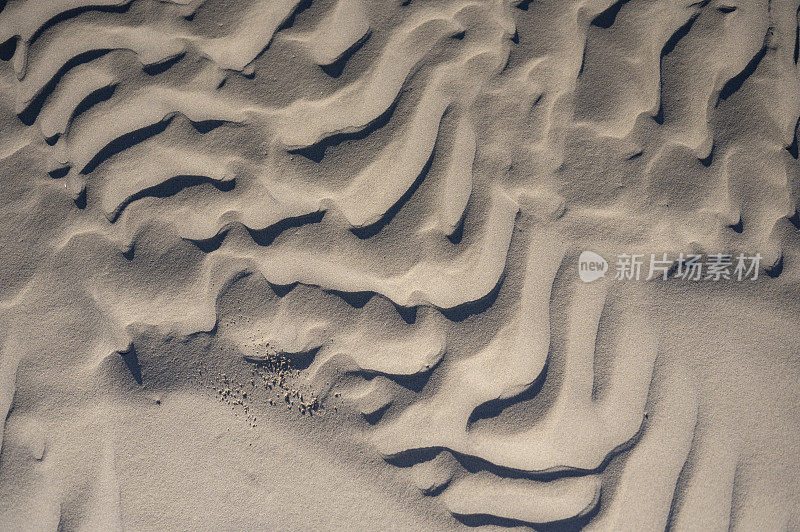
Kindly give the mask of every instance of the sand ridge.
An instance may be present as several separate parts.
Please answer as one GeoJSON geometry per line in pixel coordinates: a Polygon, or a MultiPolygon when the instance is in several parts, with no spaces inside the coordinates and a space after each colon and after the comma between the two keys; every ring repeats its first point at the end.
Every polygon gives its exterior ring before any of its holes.
{"type": "Polygon", "coordinates": [[[430,529],[527,527],[546,530],[799,529],[797,322],[799,3],[787,0],[552,0],[426,0],[375,2],[365,0],[10,0],[0,3],[0,266],[0,529],[430,529]],[[760,279],[738,283],[580,281],[577,256],[587,248],[609,258],[621,253],[761,253],[760,279]]]}

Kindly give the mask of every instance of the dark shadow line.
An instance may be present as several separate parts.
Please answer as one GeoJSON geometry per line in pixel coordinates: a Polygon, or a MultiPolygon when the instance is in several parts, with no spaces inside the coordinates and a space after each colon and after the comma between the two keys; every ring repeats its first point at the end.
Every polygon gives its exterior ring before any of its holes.
{"type": "Polygon", "coordinates": [[[505,279],[505,272],[502,273],[496,284],[490,292],[475,301],[465,303],[449,309],[442,309],[441,312],[448,320],[455,322],[461,322],[473,315],[479,314],[490,308],[496,300],[505,279]]]}
{"type": "Polygon", "coordinates": [[[92,107],[111,98],[115,92],[118,85],[117,83],[113,83],[95,90],[88,95],[76,106],[71,115],[69,122],[73,122],[78,117],[92,107]]]}
{"type": "Polygon", "coordinates": [[[370,377],[381,376],[388,379],[405,388],[416,393],[421,393],[429,381],[432,374],[441,364],[444,359],[443,355],[437,361],[424,371],[411,375],[402,375],[371,371],[363,371],[354,372],[360,375],[370,377]]]}
{"type": "Polygon", "coordinates": [[[56,86],[67,72],[78,65],[90,62],[109,53],[112,49],[97,49],[84,52],[73,57],[62,65],[56,73],[39,91],[25,108],[16,115],[25,125],[29,126],[33,124],[41,111],[45,101],[55,89],[56,86]]]}
{"type": "Polygon", "coordinates": [[[664,58],[673,52],[677,45],[689,32],[700,15],[702,8],[708,4],[711,0],[706,0],[695,4],[699,9],[682,25],[671,35],[662,48],[660,54],[659,65],[660,87],[659,108],[656,115],[653,117],[654,121],[660,125],[664,124],[664,112],[663,107],[664,91],[663,66],[664,58]]]}
{"type": "Polygon", "coordinates": [[[202,134],[206,134],[220,127],[228,125],[235,124],[235,122],[228,121],[224,120],[214,119],[210,119],[208,120],[195,121],[189,120],[189,121],[192,126],[198,133],[202,134]]]}
{"type": "Polygon", "coordinates": [[[622,7],[631,0],[618,0],[609,7],[598,15],[591,21],[591,25],[606,29],[610,28],[615,22],[616,18],[622,7]]]}
{"type": "Polygon", "coordinates": [[[511,397],[493,399],[485,402],[477,406],[470,415],[467,422],[467,431],[476,421],[495,418],[501,414],[505,409],[515,404],[520,403],[535,398],[540,392],[544,385],[549,368],[549,356],[540,374],[529,384],[525,390],[518,394],[511,397]]]}
{"type": "Polygon", "coordinates": [[[433,162],[436,149],[433,148],[423,168],[412,184],[394,204],[381,216],[379,220],[367,226],[359,228],[351,228],[350,231],[360,239],[364,240],[372,237],[376,235],[393,220],[396,215],[414,194],[428,174],[433,162]]]}
{"type": "Polygon", "coordinates": [[[183,52],[159,62],[147,65],[143,65],[142,70],[150,76],[155,76],[167,71],[173,66],[182,60],[185,56],[187,52],[183,52]]]}
{"type": "Polygon", "coordinates": [[[48,172],[51,178],[56,179],[60,179],[68,175],[71,168],[69,165],[63,167],[52,170],[48,172]]]}
{"type": "Polygon", "coordinates": [[[444,446],[432,446],[407,449],[391,455],[383,457],[386,462],[396,467],[409,468],[421,462],[428,461],[443,451],[449,452],[467,472],[474,474],[484,471],[501,478],[530,480],[538,482],[548,482],[564,478],[571,478],[599,474],[603,473],[613,458],[629,449],[639,441],[646,425],[644,422],[638,432],[628,441],[616,448],[611,450],[603,460],[596,468],[588,469],[565,466],[535,472],[506,467],[497,465],[481,457],[464,454],[444,446]]]}
{"type": "MultiPolygon", "coordinates": [[[[295,20],[297,16],[311,7],[313,3],[313,0],[303,0],[295,6],[292,12],[276,30],[275,33],[276,34],[281,31],[291,28],[295,24],[295,20]]],[[[269,44],[266,46],[269,47],[269,44]]]]}
{"type": "Polygon", "coordinates": [[[362,416],[365,420],[365,421],[371,425],[377,424],[392,404],[393,404],[391,400],[373,412],[367,413],[362,412],[362,416]]]}
{"type": "Polygon", "coordinates": [[[98,152],[84,167],[79,173],[86,175],[90,173],[96,169],[100,164],[117,154],[135,145],[139,144],[164,131],[174,118],[175,112],[155,123],[122,135],[111,141],[98,151],[98,152]]]}
{"type": "Polygon", "coordinates": [[[501,517],[488,514],[453,514],[454,518],[466,526],[472,527],[487,526],[492,525],[506,527],[519,527],[524,526],[540,532],[578,532],[588,525],[591,520],[597,515],[601,507],[599,498],[592,507],[590,511],[565,519],[548,523],[540,523],[530,522],[523,520],[501,517]]]}
{"type": "Polygon", "coordinates": [[[0,60],[5,61],[10,61],[13,57],[16,51],[19,39],[18,36],[13,36],[1,44],[0,45],[0,60]]]}
{"type": "Polygon", "coordinates": [[[793,57],[795,65],[797,65],[800,58],[800,7],[799,5],[796,14],[796,29],[794,53],[793,57]]]}
{"type": "Polygon", "coordinates": [[[119,14],[127,12],[131,6],[134,0],[129,0],[125,3],[120,5],[85,5],[66,10],[57,14],[47,21],[34,32],[29,41],[29,45],[33,44],[43,33],[54,26],[71,18],[74,18],[88,12],[112,13],[119,14]]]}
{"type": "Polygon", "coordinates": [[[218,190],[225,192],[235,189],[235,179],[224,181],[217,180],[204,175],[179,175],[170,178],[160,183],[143,189],[129,196],[121,203],[116,208],[109,219],[111,223],[115,223],[124,210],[133,202],[148,197],[161,198],[165,198],[173,196],[185,189],[204,184],[209,184],[218,190]]]}
{"type": "MultiPolygon", "coordinates": [[[[452,233],[446,236],[449,241],[454,245],[460,244],[463,239],[464,228],[467,212],[467,208],[466,206],[463,212],[456,227],[452,233]]],[[[469,200],[468,203],[469,206],[469,200]]]]}
{"type": "Polygon", "coordinates": [[[337,78],[341,76],[346,65],[350,59],[366,42],[372,34],[372,30],[369,30],[359,39],[349,47],[332,62],[326,65],[319,65],[323,72],[327,75],[333,78],[337,78]]]}
{"type": "Polygon", "coordinates": [[[716,147],[716,145],[712,143],[711,149],[708,155],[709,156],[703,157],[705,158],[698,159],[702,166],[707,167],[705,168],[710,167],[713,162],[714,154],[716,147]]]}
{"type": "Polygon", "coordinates": [[[783,271],[784,267],[784,256],[785,255],[781,254],[777,261],[771,266],[765,268],[765,272],[768,276],[772,278],[776,278],[780,276],[783,271]]]}
{"type": "Polygon", "coordinates": [[[339,297],[352,308],[359,309],[363,308],[377,293],[373,291],[359,291],[355,292],[343,291],[332,289],[323,289],[323,292],[339,297]]]}
{"type": "Polygon", "coordinates": [[[337,146],[346,141],[352,141],[363,140],[371,134],[387,125],[391,118],[400,100],[400,92],[392,103],[386,110],[373,120],[357,131],[346,133],[337,133],[329,136],[307,147],[287,150],[288,153],[300,155],[314,162],[319,163],[323,160],[327,149],[337,146]]]}
{"type": "Polygon", "coordinates": [[[754,55],[742,71],[725,83],[719,93],[715,107],[719,105],[722,100],[727,100],[741,88],[746,80],[753,74],[765,56],[768,50],[767,40],[767,36],[764,43],[758,53],[754,55]]]}
{"type": "Polygon", "coordinates": [[[297,228],[306,225],[320,223],[325,215],[325,211],[318,211],[311,213],[298,216],[285,218],[263,229],[254,229],[244,226],[247,231],[255,243],[260,246],[270,246],[280,234],[291,228],[297,228]]]}
{"type": "Polygon", "coordinates": [[[793,225],[796,229],[800,230],[800,210],[796,207],[793,215],[789,217],[788,218],[789,222],[793,224],[793,225]]]}
{"type": "Polygon", "coordinates": [[[800,116],[799,116],[795,126],[794,131],[792,142],[786,149],[795,160],[799,159],[798,158],[798,130],[800,127],[800,116]]]}
{"type": "Polygon", "coordinates": [[[400,305],[392,301],[394,307],[400,316],[406,323],[410,325],[416,323],[417,311],[418,307],[416,306],[408,307],[400,305]]]}
{"type": "Polygon", "coordinates": [[[78,209],[82,210],[86,208],[87,204],[87,198],[86,194],[87,194],[86,188],[87,187],[83,186],[78,194],[74,199],[74,203],[78,209]]]}
{"type": "Polygon", "coordinates": [[[137,384],[142,385],[143,379],[141,368],[137,352],[134,345],[131,342],[126,351],[119,352],[126,366],[137,383],[137,384]]]}
{"type": "Polygon", "coordinates": [[[202,239],[196,239],[184,238],[193,244],[204,253],[210,253],[220,248],[230,229],[228,228],[223,228],[210,238],[202,239]]]}

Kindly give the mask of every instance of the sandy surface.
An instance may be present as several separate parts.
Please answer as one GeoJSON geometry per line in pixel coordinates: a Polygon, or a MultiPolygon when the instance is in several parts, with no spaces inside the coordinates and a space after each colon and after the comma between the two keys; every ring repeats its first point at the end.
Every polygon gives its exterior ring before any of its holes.
{"type": "Polygon", "coordinates": [[[798,134],[800,111],[800,4],[790,0],[1,0],[0,19],[0,530],[426,530],[531,528],[539,530],[800,530],[800,240],[798,134]],[[762,258],[744,278],[684,277],[681,256],[715,254],[762,258]],[[621,253],[646,257],[641,279],[617,276],[621,253]],[[583,250],[608,261],[604,276],[582,279],[583,250]],[[666,252],[665,277],[647,275],[648,264],[666,252]]]}

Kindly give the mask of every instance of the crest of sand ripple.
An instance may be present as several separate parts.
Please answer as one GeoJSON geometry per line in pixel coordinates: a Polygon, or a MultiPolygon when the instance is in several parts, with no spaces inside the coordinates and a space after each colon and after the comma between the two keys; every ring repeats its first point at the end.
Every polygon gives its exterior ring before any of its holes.
{"type": "MultiPolygon", "coordinates": [[[[54,271],[76,259],[81,280],[62,292],[86,302],[85,335],[69,333],[69,353],[79,353],[76,337],[89,343],[85,373],[132,347],[133,328],[153,324],[179,337],[216,329],[221,299],[242,276],[265,280],[262,288],[319,287],[318,298],[363,294],[417,313],[402,334],[377,333],[353,304],[354,326],[326,317],[302,322],[281,295],[274,314],[253,323],[219,329],[244,355],[256,360],[265,345],[287,357],[313,354],[319,372],[338,365],[364,377],[431,379],[431,386],[380,421],[379,417],[395,398],[374,383],[362,396],[370,441],[387,460],[433,470],[417,482],[464,523],[515,525],[571,522],[600,530],[734,527],[742,459],[728,442],[705,431],[699,412],[701,391],[690,385],[659,390],[656,335],[644,312],[630,314],[608,346],[600,341],[615,294],[599,284],[567,286],[572,297],[562,315],[553,288],[572,249],[548,223],[579,217],[600,238],[638,226],[631,217],[656,218],[645,228],[677,235],[675,245],[701,241],[721,243],[727,226],[742,219],[744,246],[763,246],[770,260],[782,256],[780,227],[792,213],[792,181],[796,175],[797,93],[796,4],[765,0],[728,6],[715,2],[451,2],[411,5],[366,63],[280,105],[229,88],[264,76],[261,64],[278,40],[314,68],[344,65],[385,28],[373,23],[367,1],[339,0],[309,27],[287,28],[305,7],[298,0],[254,0],[242,3],[234,28],[213,37],[193,33],[184,5],[164,3],[165,20],[129,22],[126,16],[142,2],[65,0],[19,1],[0,11],[0,43],[17,37],[6,107],[53,146],[39,145],[53,171],[67,169],[68,192],[86,201],[83,218],[69,215],[53,233],[35,231],[56,257],[54,271]],[[549,378],[553,358],[563,359],[563,380],[538,421],[510,433],[476,429],[476,415],[486,404],[511,404],[549,378]],[[451,357],[452,331],[460,319],[488,320],[511,272],[523,280],[499,327],[468,356],[451,357]],[[343,183],[331,184],[326,151],[346,153],[350,142],[363,157],[343,183]],[[595,395],[595,353],[602,348],[613,352],[603,393],[595,395]],[[607,465],[624,453],[611,490],[604,485],[607,465]],[[193,61],[201,66],[174,80],[170,71],[193,61]],[[543,224],[515,237],[530,216],[543,224]],[[209,192],[192,204],[189,188],[209,192]],[[535,19],[541,40],[525,35],[535,19]],[[94,102],[92,95],[109,88],[109,97],[94,102]],[[731,134],[740,119],[750,130],[731,134]],[[432,451],[439,454],[430,463],[418,457],[432,451]],[[587,145],[569,144],[580,132],[587,145]],[[306,158],[319,148],[323,159],[306,158]]],[[[90,528],[118,525],[119,490],[111,451],[102,443],[83,525],[90,528]]],[[[12,410],[22,339],[3,332],[0,371],[0,421],[12,410]]],[[[43,306],[59,288],[39,274],[3,306],[43,306]]],[[[41,489],[34,499],[56,523],[58,495],[41,489]]],[[[2,146],[4,165],[35,150],[2,146]]],[[[689,370],[671,366],[673,379],[690,382],[689,370]]],[[[2,432],[5,443],[16,452],[17,432],[2,432]]],[[[38,443],[25,449],[37,461],[46,454],[38,443]]],[[[46,352],[47,342],[31,342],[37,352],[46,352]]]]}

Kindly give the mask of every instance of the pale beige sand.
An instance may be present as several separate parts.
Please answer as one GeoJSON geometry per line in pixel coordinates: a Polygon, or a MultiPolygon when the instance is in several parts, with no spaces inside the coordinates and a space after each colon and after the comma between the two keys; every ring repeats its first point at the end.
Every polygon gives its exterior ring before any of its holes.
{"type": "Polygon", "coordinates": [[[547,530],[800,530],[800,233],[798,161],[800,2],[791,0],[0,0],[0,530],[424,530],[529,528],[547,530]],[[579,280],[578,256],[584,249],[612,258],[621,253],[760,253],[763,258],[756,281],[579,280]]]}

